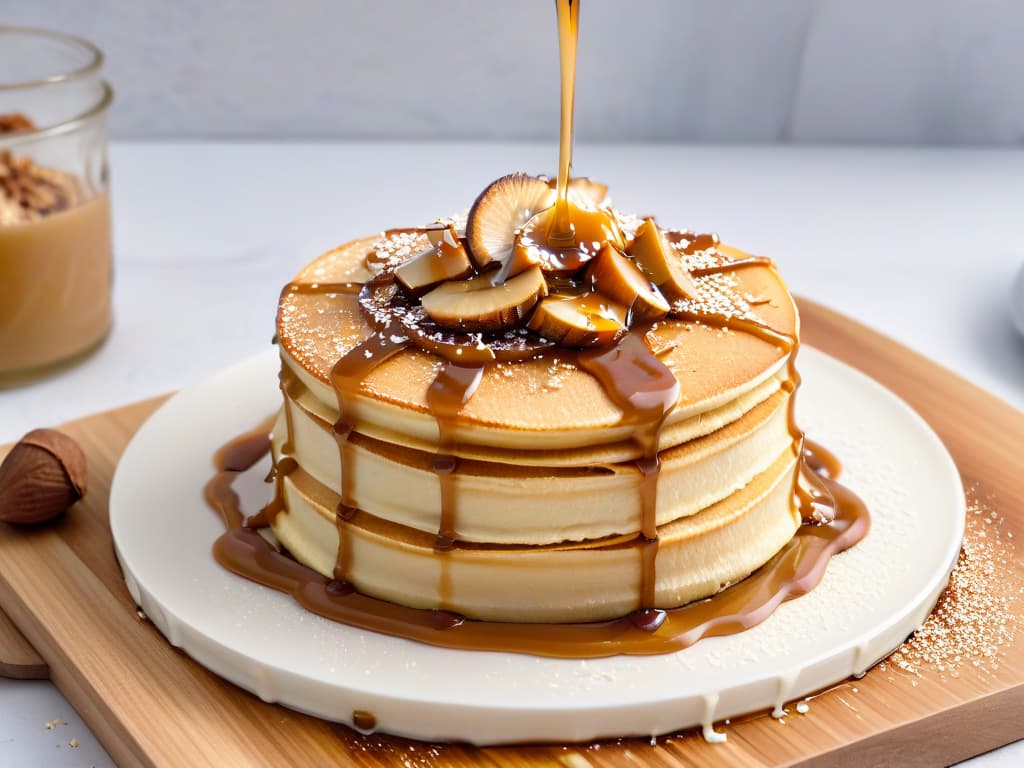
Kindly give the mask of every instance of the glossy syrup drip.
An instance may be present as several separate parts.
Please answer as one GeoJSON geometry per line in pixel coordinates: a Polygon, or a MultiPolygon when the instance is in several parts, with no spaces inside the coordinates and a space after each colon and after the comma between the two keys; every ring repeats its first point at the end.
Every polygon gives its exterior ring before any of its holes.
{"type": "Polygon", "coordinates": [[[483,366],[469,367],[446,363],[428,389],[427,404],[437,423],[439,436],[437,452],[434,459],[433,470],[438,479],[440,491],[440,521],[434,548],[439,557],[440,574],[438,587],[439,607],[443,610],[450,608],[451,598],[450,562],[447,556],[458,539],[457,524],[458,505],[456,487],[456,475],[459,461],[455,454],[456,448],[456,432],[459,414],[478,386],[484,370],[483,366]]]}
{"type": "Polygon", "coordinates": [[[377,719],[373,713],[365,710],[354,710],[352,714],[352,723],[355,728],[363,732],[371,732],[375,730],[377,726],[377,719]]]}
{"type": "Polygon", "coordinates": [[[841,471],[841,466],[835,456],[827,451],[819,444],[803,438],[803,461],[812,470],[803,476],[805,482],[796,484],[796,498],[802,518],[806,523],[826,524],[832,522],[830,517],[835,507],[835,500],[831,495],[831,490],[822,478],[837,478],[841,471]]]}
{"type": "Polygon", "coordinates": [[[518,237],[518,246],[527,250],[531,262],[539,263],[550,279],[557,285],[558,278],[574,275],[599,253],[604,243],[610,242],[619,247],[624,246],[624,238],[616,219],[605,210],[588,210],[568,201],[565,207],[570,220],[571,232],[567,238],[556,238],[552,233],[557,209],[553,207],[539,213],[522,228],[518,237]]]}
{"type": "MultiPolygon", "coordinates": [[[[779,331],[751,318],[696,311],[674,312],[676,317],[749,334],[761,340],[776,346],[787,354],[787,377],[780,385],[790,396],[787,409],[787,422],[788,430],[793,441],[793,451],[798,458],[804,454],[804,434],[797,423],[795,412],[796,399],[793,395],[801,382],[801,377],[796,368],[796,360],[799,349],[799,340],[797,336],[779,331]]],[[[800,510],[805,523],[815,523],[822,522],[814,512],[813,506],[800,485],[798,475],[793,478],[792,497],[800,510]]]]}
{"type": "Polygon", "coordinates": [[[658,546],[657,519],[657,485],[660,472],[659,445],[661,430],[665,418],[679,399],[680,385],[675,375],[648,348],[639,334],[631,332],[614,348],[580,353],[577,359],[578,364],[598,380],[610,398],[623,412],[622,422],[633,426],[633,438],[642,455],[636,463],[640,477],[638,490],[641,523],[638,547],[640,554],[640,579],[638,603],[640,609],[654,609],[656,592],[656,561],[658,546]]]}
{"type": "Polygon", "coordinates": [[[299,379],[287,365],[283,365],[279,374],[280,389],[283,395],[284,405],[283,409],[285,417],[286,427],[285,441],[281,448],[281,454],[288,456],[293,456],[295,452],[293,441],[295,432],[291,401],[296,401],[302,388],[299,379]]]}
{"type": "Polygon", "coordinates": [[[357,511],[353,499],[352,478],[354,474],[354,452],[348,439],[354,427],[353,404],[363,381],[374,369],[409,345],[409,340],[397,323],[393,323],[380,331],[376,331],[345,354],[333,366],[330,377],[336,395],[339,417],[332,429],[338,446],[341,475],[340,499],[336,513],[336,527],[338,535],[338,547],[334,575],[335,581],[346,582],[351,562],[351,548],[344,528],[357,511]]]}
{"type": "Polygon", "coordinates": [[[283,491],[284,477],[292,473],[298,466],[293,457],[294,453],[293,437],[295,433],[291,400],[297,398],[301,385],[297,377],[288,367],[283,365],[279,374],[280,388],[284,396],[283,410],[286,426],[286,437],[281,446],[281,455],[273,465],[267,479],[275,483],[275,495],[270,503],[247,521],[247,525],[254,528],[273,524],[279,513],[284,510],[283,491]]]}
{"type": "Polygon", "coordinates": [[[278,459],[272,468],[270,476],[274,485],[274,495],[270,502],[257,513],[246,520],[245,525],[252,529],[273,525],[278,515],[285,510],[285,501],[283,484],[286,477],[298,468],[297,462],[291,457],[284,456],[278,459]]]}
{"type": "Polygon", "coordinates": [[[804,453],[803,457],[805,462],[815,475],[821,476],[833,479],[837,479],[841,473],[842,466],[837,457],[818,443],[805,438],[804,445],[804,453]]]}
{"type": "Polygon", "coordinates": [[[214,556],[223,567],[251,580],[291,595],[304,608],[327,618],[356,627],[449,648],[512,652],[563,658],[592,658],[619,655],[648,655],[666,653],[688,647],[704,637],[736,634],[765,620],[781,602],[804,594],[819,584],[831,556],[859,542],[871,526],[867,509],[855,494],[824,473],[814,480],[810,466],[836,471],[839,465],[834,456],[808,441],[800,471],[808,481],[820,482],[833,506],[833,521],[826,525],[804,525],[773,559],[741,582],[708,599],[667,611],[639,611],[616,620],[581,624],[525,624],[471,621],[446,611],[409,608],[363,595],[344,582],[328,579],[273,548],[262,536],[242,524],[244,517],[232,485],[239,472],[270,449],[265,426],[228,443],[216,456],[217,472],[207,485],[204,493],[210,506],[218,512],[227,529],[213,545],[214,556]]]}
{"type": "MultiPolygon", "coordinates": [[[[276,485],[272,501],[245,522],[247,526],[255,528],[271,525],[284,507],[284,495],[283,486],[284,478],[297,468],[297,464],[291,456],[293,449],[291,440],[293,435],[291,410],[286,398],[284,406],[288,436],[282,446],[282,456],[272,467],[266,479],[276,485]]],[[[230,443],[221,450],[227,460],[234,462],[238,467],[237,471],[243,470],[261,457],[255,454],[258,446],[245,439],[249,435],[244,435],[239,438],[239,450],[233,450],[230,443]],[[250,450],[254,452],[251,456],[245,454],[243,446],[251,445],[250,450]]],[[[270,417],[251,434],[260,435],[268,435],[275,421],[275,417],[270,417]]],[[[295,378],[287,368],[283,367],[279,375],[282,392],[288,392],[289,377],[295,378]]],[[[215,463],[220,461],[219,454],[215,459],[215,463]]],[[[228,469],[233,465],[227,464],[228,469]]]]}
{"type": "MultiPolygon", "coordinates": [[[[250,431],[238,436],[221,447],[216,453],[213,460],[218,473],[210,482],[206,491],[207,497],[217,499],[219,503],[213,507],[221,517],[226,529],[231,530],[248,523],[244,518],[237,496],[231,488],[231,483],[236,475],[247,470],[258,462],[269,450],[269,436],[276,417],[270,416],[250,431]]],[[[275,494],[268,507],[280,503],[281,496],[275,484],[275,494]]],[[[259,519],[256,525],[267,525],[265,519],[259,519]]],[[[263,513],[253,516],[252,520],[257,520],[263,513]]]]}
{"type": "Polygon", "coordinates": [[[441,493],[441,507],[440,522],[435,550],[446,551],[451,549],[457,538],[457,511],[454,478],[458,464],[456,456],[456,432],[459,414],[478,386],[484,370],[483,366],[463,366],[446,363],[428,389],[427,404],[437,423],[439,435],[438,448],[434,463],[434,471],[439,480],[441,493]]]}

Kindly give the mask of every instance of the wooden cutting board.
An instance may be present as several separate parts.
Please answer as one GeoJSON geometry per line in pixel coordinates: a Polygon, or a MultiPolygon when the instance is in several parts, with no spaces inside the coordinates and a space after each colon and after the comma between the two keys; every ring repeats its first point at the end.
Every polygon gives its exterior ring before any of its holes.
{"type": "MultiPolygon", "coordinates": [[[[729,742],[711,746],[692,730],[656,740],[627,740],[581,745],[554,745],[478,749],[460,745],[432,745],[383,736],[361,736],[349,730],[269,704],[216,677],[175,649],[138,613],[122,581],[112,548],[106,503],[113,469],[131,435],[164,398],[157,398],[72,422],[61,429],[81,442],[90,463],[89,494],[65,519],[53,526],[24,530],[0,524],[0,606],[14,624],[0,620],[0,673],[50,677],[81,714],[120,766],[174,766],[481,765],[558,764],[571,767],[629,764],[657,766],[896,765],[944,765],[1024,737],[1024,640],[1003,644],[998,664],[979,669],[964,661],[955,676],[924,671],[919,677],[876,668],[864,678],[812,699],[807,714],[792,713],[781,722],[761,715],[723,726],[729,742]]],[[[801,301],[805,341],[857,367],[902,396],[931,424],[952,452],[966,486],[1001,514],[1004,533],[1024,537],[1024,414],[893,341],[820,306],[801,301]]],[[[1024,584],[1024,566],[1016,555],[1011,578],[1024,584]]]]}

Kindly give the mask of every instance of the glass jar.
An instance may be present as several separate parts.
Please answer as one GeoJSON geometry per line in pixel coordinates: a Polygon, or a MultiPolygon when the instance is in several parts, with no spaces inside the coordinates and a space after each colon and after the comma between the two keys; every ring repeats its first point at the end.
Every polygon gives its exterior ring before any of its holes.
{"type": "Polygon", "coordinates": [[[112,241],[108,181],[106,117],[113,90],[99,75],[103,57],[100,50],[85,40],[50,31],[0,26],[0,387],[16,384],[83,357],[100,345],[111,326],[112,241]]]}

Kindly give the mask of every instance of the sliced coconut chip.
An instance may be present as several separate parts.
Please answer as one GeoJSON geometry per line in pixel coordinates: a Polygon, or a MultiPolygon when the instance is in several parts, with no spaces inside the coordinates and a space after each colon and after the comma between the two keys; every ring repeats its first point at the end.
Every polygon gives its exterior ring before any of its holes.
{"type": "Polygon", "coordinates": [[[540,211],[554,204],[555,193],[543,179],[521,173],[515,173],[497,179],[482,191],[470,209],[466,226],[466,235],[471,257],[478,268],[482,270],[493,264],[503,264],[511,257],[516,231],[540,211]]]}

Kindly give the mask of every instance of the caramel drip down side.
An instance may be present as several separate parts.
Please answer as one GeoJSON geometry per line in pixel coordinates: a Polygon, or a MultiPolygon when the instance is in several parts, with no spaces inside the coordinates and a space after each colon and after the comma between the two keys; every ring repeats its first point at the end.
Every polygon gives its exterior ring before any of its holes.
{"type": "Polygon", "coordinates": [[[837,501],[832,497],[830,488],[822,478],[837,478],[841,470],[841,466],[835,456],[831,454],[819,444],[804,438],[803,445],[803,461],[812,470],[804,475],[805,484],[796,484],[796,499],[804,523],[826,524],[830,522],[837,501]]]}
{"type": "Polygon", "coordinates": [[[432,467],[439,482],[441,507],[439,527],[434,548],[439,557],[440,581],[438,590],[440,607],[447,610],[451,599],[451,587],[448,555],[458,538],[457,525],[458,505],[456,479],[459,461],[456,456],[456,432],[458,424],[458,415],[478,387],[484,370],[483,366],[462,366],[451,363],[446,363],[428,389],[427,396],[428,406],[437,423],[439,436],[438,449],[432,467]]]}
{"type": "Polygon", "coordinates": [[[639,471],[639,492],[641,528],[637,544],[640,554],[640,579],[638,605],[641,610],[653,610],[655,605],[658,538],[656,521],[658,480],[660,472],[659,445],[661,429],[666,417],[679,399],[680,385],[674,374],[648,348],[639,333],[630,333],[612,349],[580,353],[577,359],[578,364],[597,379],[609,397],[623,412],[621,421],[634,427],[632,436],[642,454],[636,465],[639,471]]]}
{"type": "Polygon", "coordinates": [[[438,450],[433,469],[438,476],[441,487],[441,513],[436,550],[449,550],[457,539],[455,491],[453,479],[458,463],[456,456],[456,434],[459,414],[477,388],[484,370],[483,366],[462,366],[451,363],[446,363],[428,389],[427,398],[428,406],[437,423],[439,435],[438,450]]]}
{"type": "MultiPolygon", "coordinates": [[[[745,333],[781,348],[787,355],[787,376],[780,386],[790,395],[787,416],[788,429],[793,441],[794,454],[799,458],[804,454],[804,433],[797,424],[795,412],[796,398],[792,396],[800,384],[801,378],[796,366],[796,360],[800,345],[797,335],[781,332],[751,318],[731,316],[693,311],[676,311],[674,317],[745,333]]],[[[799,473],[793,478],[792,497],[799,510],[805,523],[818,523],[823,521],[813,514],[813,508],[804,490],[800,485],[800,477],[799,473]]]]}
{"type": "Polygon", "coordinates": [[[375,332],[339,359],[332,369],[330,378],[337,400],[339,417],[333,428],[338,448],[341,473],[340,501],[336,513],[336,525],[339,541],[334,576],[336,581],[345,582],[351,565],[351,552],[344,525],[355,515],[352,484],[354,454],[349,443],[349,437],[355,426],[353,414],[353,403],[365,378],[377,367],[409,345],[409,340],[397,323],[393,323],[375,332]]]}
{"type": "Polygon", "coordinates": [[[802,526],[782,550],[753,574],[711,598],[666,611],[633,614],[615,620],[581,624],[525,624],[471,621],[446,611],[409,608],[363,595],[347,583],[328,579],[277,550],[255,530],[244,527],[239,499],[232,486],[236,477],[269,450],[269,437],[263,428],[232,441],[216,455],[217,472],[204,489],[207,502],[219,515],[227,529],[213,544],[214,557],[223,567],[245,578],[291,595],[301,606],[321,616],[359,628],[449,648],[519,653],[562,658],[595,658],[616,655],[652,655],[681,650],[706,637],[734,634],[761,623],[784,601],[807,593],[821,581],[830,558],[861,540],[871,526],[868,510],[856,495],[836,481],[837,459],[819,446],[808,441],[800,471],[809,480],[815,466],[834,474],[818,476],[834,509],[830,524],[802,526]]]}
{"type": "MultiPolygon", "coordinates": [[[[293,457],[294,453],[293,437],[294,431],[292,405],[290,401],[296,398],[301,385],[296,376],[283,365],[279,374],[279,382],[283,397],[283,410],[286,426],[286,436],[281,448],[281,455],[274,463],[266,480],[275,484],[275,492],[272,501],[246,522],[247,526],[256,528],[273,524],[278,514],[284,509],[283,494],[283,479],[297,468],[297,464],[293,457]]],[[[272,428],[272,423],[267,426],[267,433],[272,428]]]]}
{"type": "MultiPolygon", "coordinates": [[[[252,430],[238,436],[221,447],[213,458],[214,465],[218,472],[206,489],[207,499],[214,498],[220,501],[214,506],[228,530],[251,524],[258,526],[264,526],[269,524],[263,511],[248,520],[244,518],[237,496],[231,488],[231,483],[236,475],[250,468],[269,452],[269,435],[275,419],[272,415],[252,430]]],[[[276,473],[273,469],[268,479],[274,478],[275,490],[274,496],[268,507],[273,506],[278,500],[276,473]]]]}

